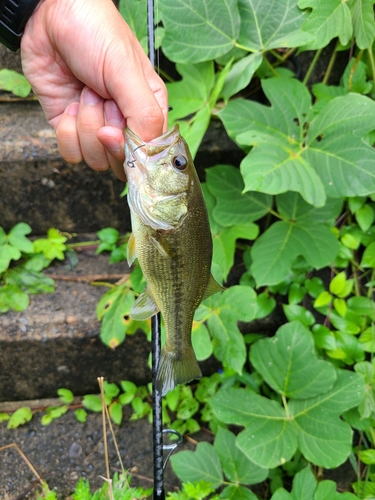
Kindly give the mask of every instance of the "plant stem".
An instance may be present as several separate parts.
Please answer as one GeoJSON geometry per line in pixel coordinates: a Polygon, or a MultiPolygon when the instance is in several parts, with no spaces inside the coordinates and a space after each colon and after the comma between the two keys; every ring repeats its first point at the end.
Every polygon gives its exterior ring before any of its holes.
{"type": "Polygon", "coordinates": [[[286,398],[284,394],[282,394],[282,398],[283,404],[285,410],[286,416],[287,419],[291,419],[290,418],[289,410],[286,398]]]}
{"type": "Polygon", "coordinates": [[[322,82],[323,84],[327,84],[328,80],[330,76],[336,59],[337,54],[338,40],[333,51],[330,59],[324,76],[322,82]]]}
{"type": "Polygon", "coordinates": [[[372,47],[368,49],[367,50],[371,68],[372,78],[375,84],[375,63],[374,56],[372,51],[372,47]]]}
{"type": "Polygon", "coordinates": [[[306,86],[308,82],[314,69],[319,58],[321,54],[323,49],[321,48],[322,49],[317,50],[309,67],[302,83],[306,86]]]}
{"type": "Polygon", "coordinates": [[[278,73],[277,72],[273,66],[267,58],[265,54],[263,54],[263,59],[266,64],[274,75],[277,77],[279,77],[278,73]]]}

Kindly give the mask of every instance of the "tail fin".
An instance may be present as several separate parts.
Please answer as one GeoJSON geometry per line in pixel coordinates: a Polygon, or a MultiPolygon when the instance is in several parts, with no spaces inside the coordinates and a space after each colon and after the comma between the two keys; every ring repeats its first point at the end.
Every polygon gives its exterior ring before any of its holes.
{"type": "Polygon", "coordinates": [[[196,359],[193,348],[191,346],[186,349],[181,357],[177,357],[175,352],[168,350],[165,345],[162,350],[156,377],[156,389],[163,396],[177,385],[186,383],[194,379],[201,378],[202,374],[196,359]]]}

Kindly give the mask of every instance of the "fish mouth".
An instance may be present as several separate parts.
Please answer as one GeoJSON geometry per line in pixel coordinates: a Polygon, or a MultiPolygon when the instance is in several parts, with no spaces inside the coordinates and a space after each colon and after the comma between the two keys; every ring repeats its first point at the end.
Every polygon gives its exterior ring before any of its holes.
{"type": "Polygon", "coordinates": [[[143,140],[127,127],[125,128],[124,133],[125,144],[129,144],[134,151],[140,148],[147,152],[148,155],[152,155],[156,153],[160,152],[166,148],[171,146],[175,144],[181,138],[180,134],[179,125],[175,124],[172,128],[160,136],[147,142],[143,140]]]}
{"type": "Polygon", "coordinates": [[[145,142],[146,146],[156,146],[161,148],[163,147],[164,148],[172,145],[178,141],[180,137],[180,133],[179,126],[178,124],[175,124],[170,130],[166,132],[162,135],[146,143],[145,142]]]}

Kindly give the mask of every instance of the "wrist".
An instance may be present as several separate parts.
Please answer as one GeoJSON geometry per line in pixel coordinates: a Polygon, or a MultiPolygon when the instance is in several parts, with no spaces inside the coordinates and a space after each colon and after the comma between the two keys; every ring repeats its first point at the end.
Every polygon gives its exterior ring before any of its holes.
{"type": "Polygon", "coordinates": [[[39,2],[39,0],[18,0],[17,2],[13,0],[4,0],[0,5],[0,42],[13,51],[19,50],[21,39],[25,25],[33,13],[39,2]]]}

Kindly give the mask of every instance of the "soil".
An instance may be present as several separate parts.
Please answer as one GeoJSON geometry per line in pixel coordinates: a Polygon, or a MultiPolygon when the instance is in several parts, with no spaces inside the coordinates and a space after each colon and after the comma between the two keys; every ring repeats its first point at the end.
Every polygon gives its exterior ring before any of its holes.
{"type": "MultiPolygon", "coordinates": [[[[6,423],[0,424],[0,445],[5,446],[15,442],[38,473],[56,492],[59,499],[66,499],[73,491],[80,476],[89,479],[92,491],[102,486],[106,470],[104,452],[102,420],[101,414],[90,413],[85,424],[77,422],[73,410],[44,427],[40,422],[40,415],[35,415],[27,425],[12,430],[6,429],[6,423]]],[[[151,426],[146,419],[130,421],[131,409],[126,407],[124,411],[124,419],[121,426],[114,426],[114,431],[124,467],[132,473],[131,485],[148,488],[153,486],[153,467],[151,426]]],[[[4,449],[0,449],[0,498],[4,500],[14,500],[24,498],[29,491],[27,498],[35,498],[37,482],[33,473],[25,461],[14,447],[4,449]]],[[[108,432],[108,444],[111,473],[121,469],[110,432],[108,432]]],[[[166,491],[174,491],[180,483],[168,464],[165,474],[165,483],[166,491]]],[[[178,449],[194,449],[193,445],[186,442],[178,449]]]]}

